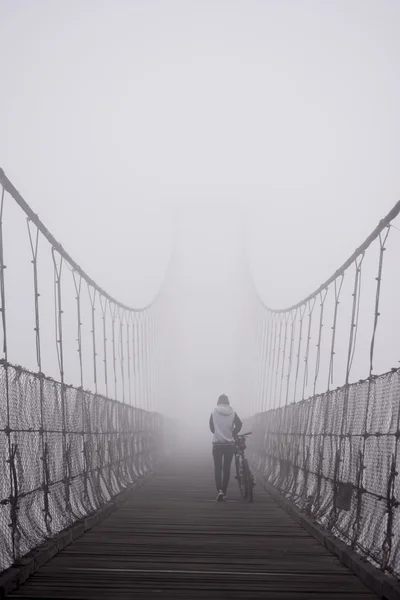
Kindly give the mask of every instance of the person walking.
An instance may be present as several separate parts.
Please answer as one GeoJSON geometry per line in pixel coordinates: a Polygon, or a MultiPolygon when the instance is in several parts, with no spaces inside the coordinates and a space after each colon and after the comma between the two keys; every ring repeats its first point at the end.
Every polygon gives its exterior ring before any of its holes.
{"type": "Polygon", "coordinates": [[[214,462],[215,480],[217,491],[217,501],[224,501],[225,499],[229,482],[231,465],[234,454],[235,437],[242,427],[242,422],[230,405],[229,398],[224,394],[218,398],[217,405],[212,413],[210,417],[209,424],[210,429],[213,434],[212,451],[214,462]]]}

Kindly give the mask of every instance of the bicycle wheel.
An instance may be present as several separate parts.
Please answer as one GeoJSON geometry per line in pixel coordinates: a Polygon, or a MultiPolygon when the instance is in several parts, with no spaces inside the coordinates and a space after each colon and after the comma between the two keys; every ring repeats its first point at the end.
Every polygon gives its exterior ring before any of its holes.
{"type": "Polygon", "coordinates": [[[254,497],[253,486],[253,476],[249,467],[247,459],[243,459],[243,463],[244,481],[245,494],[244,498],[249,502],[253,502],[254,497]]]}
{"type": "Polygon", "coordinates": [[[236,478],[238,482],[240,494],[244,500],[246,497],[246,492],[244,466],[244,459],[242,455],[237,454],[235,457],[236,471],[236,478]]]}

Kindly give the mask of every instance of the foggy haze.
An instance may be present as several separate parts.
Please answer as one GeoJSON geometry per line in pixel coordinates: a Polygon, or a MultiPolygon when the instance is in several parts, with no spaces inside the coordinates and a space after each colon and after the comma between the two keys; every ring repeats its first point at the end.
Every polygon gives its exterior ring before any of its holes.
{"type": "MultiPolygon", "coordinates": [[[[169,350],[163,361],[157,409],[192,423],[207,435],[207,416],[220,393],[227,393],[245,414],[247,401],[239,395],[243,356],[238,349],[244,323],[243,252],[248,256],[258,291],[268,306],[287,307],[310,293],[347,258],[399,198],[400,85],[398,75],[400,3],[388,0],[201,2],[174,1],[146,2],[78,0],[68,2],[0,0],[1,113],[0,164],[20,192],[76,261],[111,295],[136,308],[150,302],[161,285],[171,252],[175,252],[174,293],[169,285],[168,302],[173,308],[164,343],[169,350]]],[[[15,326],[13,360],[32,369],[33,337],[28,343],[25,331],[32,331],[31,277],[25,220],[17,213],[7,234],[10,251],[7,276],[16,278],[10,300],[15,326]],[[26,257],[26,266],[18,266],[18,257],[26,257]]],[[[381,369],[397,366],[398,346],[389,331],[400,321],[392,315],[400,294],[395,272],[400,232],[391,231],[391,259],[387,274],[384,351],[381,369]]],[[[75,383],[75,366],[71,365],[71,383],[75,383]]],[[[54,363],[48,373],[56,376],[54,363]]]]}

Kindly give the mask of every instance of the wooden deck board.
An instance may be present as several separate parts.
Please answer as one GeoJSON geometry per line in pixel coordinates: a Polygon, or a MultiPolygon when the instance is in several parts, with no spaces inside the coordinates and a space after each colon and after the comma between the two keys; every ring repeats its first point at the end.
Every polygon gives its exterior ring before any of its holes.
{"type": "Polygon", "coordinates": [[[123,506],[56,556],[9,597],[16,599],[53,598],[92,600],[147,600],[155,598],[171,599],[242,600],[303,600],[311,598],[371,600],[376,597],[342,564],[302,528],[264,492],[256,488],[255,504],[245,504],[241,502],[233,480],[228,491],[230,502],[216,504],[210,456],[193,460],[177,461],[166,464],[129,498],[123,506]]]}

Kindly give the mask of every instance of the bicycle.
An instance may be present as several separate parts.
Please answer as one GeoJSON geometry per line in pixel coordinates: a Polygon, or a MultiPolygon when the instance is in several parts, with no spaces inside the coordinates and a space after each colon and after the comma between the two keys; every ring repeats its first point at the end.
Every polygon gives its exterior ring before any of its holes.
{"type": "Polygon", "coordinates": [[[236,478],[238,482],[241,495],[244,500],[250,503],[253,502],[254,497],[254,493],[253,489],[255,485],[254,478],[249,466],[248,461],[245,456],[246,444],[246,436],[250,435],[253,432],[249,432],[244,434],[239,434],[235,436],[235,454],[236,478]]]}

